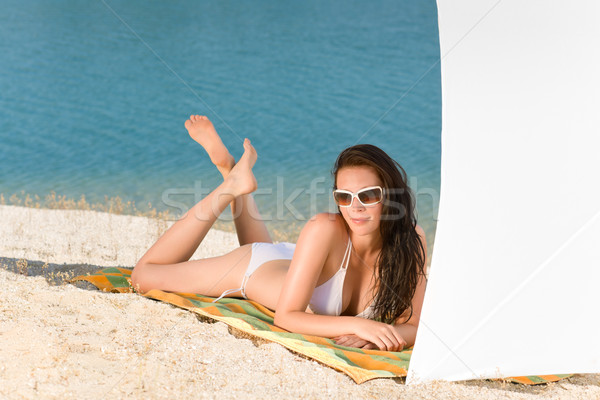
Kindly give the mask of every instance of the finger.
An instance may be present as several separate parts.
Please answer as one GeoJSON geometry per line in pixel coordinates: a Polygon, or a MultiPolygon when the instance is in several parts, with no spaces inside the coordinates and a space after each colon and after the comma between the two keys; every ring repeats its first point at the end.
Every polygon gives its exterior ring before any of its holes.
{"type": "Polygon", "coordinates": [[[395,339],[394,341],[393,335],[388,336],[386,335],[382,335],[381,339],[385,346],[386,347],[381,350],[390,351],[394,348],[395,344],[395,339]]]}
{"type": "Polygon", "coordinates": [[[406,341],[404,339],[394,327],[392,325],[392,332],[398,344],[397,349],[394,351],[402,351],[406,345],[406,341]]]}
{"type": "Polygon", "coordinates": [[[373,343],[370,342],[367,342],[367,344],[361,347],[364,349],[377,349],[377,345],[376,347],[373,343]]]}
{"type": "Polygon", "coordinates": [[[366,343],[367,343],[366,341],[359,338],[354,338],[356,339],[350,340],[345,344],[345,345],[349,347],[360,347],[366,343]]]}
{"type": "Polygon", "coordinates": [[[392,346],[387,350],[389,351],[400,351],[402,347],[402,339],[398,340],[398,338],[397,336],[392,334],[392,335],[389,336],[389,338],[392,342],[392,346]]]}
{"type": "Polygon", "coordinates": [[[382,336],[382,341],[385,343],[386,347],[385,351],[392,351],[396,348],[397,344],[395,338],[391,333],[387,332],[382,336]]]}
{"type": "Polygon", "coordinates": [[[385,325],[383,329],[380,332],[380,339],[384,342],[386,346],[385,351],[397,351],[401,344],[398,338],[403,339],[399,335],[394,327],[390,325],[385,325]]]}
{"type": "Polygon", "coordinates": [[[382,339],[378,337],[375,337],[371,342],[375,344],[379,350],[381,350],[385,351],[386,349],[386,345],[382,339]]]}
{"type": "Polygon", "coordinates": [[[361,339],[358,339],[354,340],[348,340],[343,343],[344,344],[339,344],[348,347],[358,348],[361,347],[367,343],[369,343],[366,341],[361,339]]]}

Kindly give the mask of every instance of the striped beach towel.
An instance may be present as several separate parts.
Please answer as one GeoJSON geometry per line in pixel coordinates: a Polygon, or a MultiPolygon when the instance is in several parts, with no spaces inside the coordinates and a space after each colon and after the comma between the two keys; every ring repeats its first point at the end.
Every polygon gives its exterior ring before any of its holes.
{"type": "MultiPolygon", "coordinates": [[[[278,343],[291,350],[345,373],[359,384],[374,378],[406,377],[412,349],[406,349],[400,352],[393,352],[374,350],[366,350],[336,345],[333,340],[321,337],[292,333],[273,325],[274,312],[254,301],[230,298],[223,298],[217,303],[211,303],[215,298],[188,293],[175,293],[152,290],[143,295],[156,300],[162,301],[224,323],[250,335],[278,343]]],[[[130,282],[131,269],[122,268],[106,268],[93,274],[75,277],[71,281],[88,281],[102,291],[127,293],[134,291],[130,282]]],[[[507,378],[512,382],[531,385],[557,381],[572,375],[545,375],[507,378]]]]}

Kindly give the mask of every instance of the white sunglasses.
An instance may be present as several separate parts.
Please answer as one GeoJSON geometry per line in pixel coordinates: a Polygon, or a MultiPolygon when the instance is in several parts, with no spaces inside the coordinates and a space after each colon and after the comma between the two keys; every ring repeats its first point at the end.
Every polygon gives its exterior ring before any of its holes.
{"type": "Polygon", "coordinates": [[[350,207],[355,196],[363,206],[371,206],[380,203],[383,198],[383,189],[379,186],[372,186],[360,190],[355,193],[345,190],[338,189],[333,191],[333,196],[337,205],[341,207],[350,207]]]}

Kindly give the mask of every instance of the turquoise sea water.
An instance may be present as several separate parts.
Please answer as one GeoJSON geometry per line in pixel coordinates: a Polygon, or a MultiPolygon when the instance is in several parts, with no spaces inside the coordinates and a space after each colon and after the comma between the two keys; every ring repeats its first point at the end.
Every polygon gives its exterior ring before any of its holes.
{"type": "Polygon", "coordinates": [[[433,240],[439,188],[441,112],[439,49],[435,1],[332,2],[230,1],[78,1],[6,0],[0,16],[0,192],[6,196],[23,191],[44,196],[51,191],[78,199],[83,193],[91,203],[110,195],[178,213],[220,182],[220,177],[201,147],[190,139],[182,124],[190,114],[206,114],[212,121],[235,157],[241,155],[243,137],[249,137],[260,154],[255,171],[260,186],[255,198],[271,227],[297,229],[312,213],[330,209],[331,167],[341,149],[357,143],[371,143],[382,147],[406,169],[418,199],[419,223],[433,240]]]}

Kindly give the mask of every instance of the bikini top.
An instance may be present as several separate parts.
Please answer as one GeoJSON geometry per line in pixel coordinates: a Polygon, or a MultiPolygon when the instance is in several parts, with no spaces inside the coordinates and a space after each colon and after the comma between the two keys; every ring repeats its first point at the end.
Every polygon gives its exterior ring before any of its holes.
{"type": "MultiPolygon", "coordinates": [[[[327,315],[333,315],[337,316],[341,315],[342,309],[342,298],[343,286],[351,253],[351,241],[349,237],[347,247],[340,268],[329,280],[318,286],[314,290],[311,298],[309,304],[310,309],[316,314],[327,315]]],[[[372,318],[373,314],[373,303],[356,316],[364,318],[372,318]]]]}

